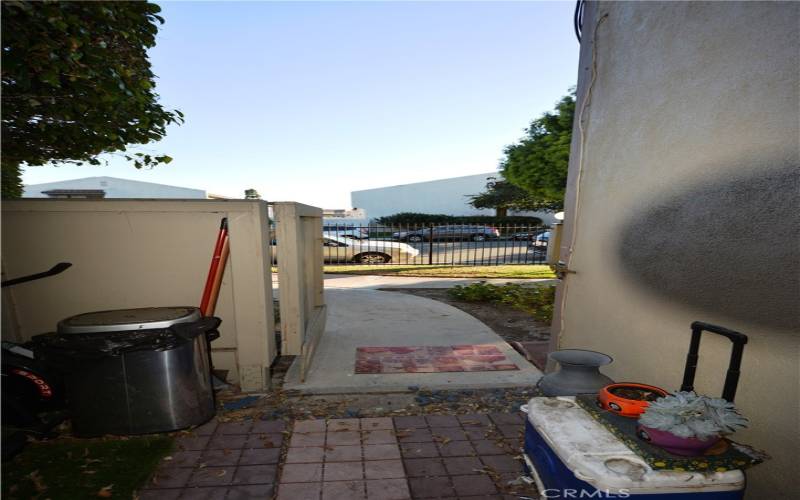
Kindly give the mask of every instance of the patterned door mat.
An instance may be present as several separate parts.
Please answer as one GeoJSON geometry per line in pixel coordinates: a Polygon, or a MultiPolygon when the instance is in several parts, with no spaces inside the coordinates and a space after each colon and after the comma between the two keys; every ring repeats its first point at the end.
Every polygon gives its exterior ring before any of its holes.
{"type": "Polygon", "coordinates": [[[454,372],[470,372],[518,370],[517,365],[509,362],[501,350],[490,344],[483,345],[421,346],[383,347],[358,347],[356,353],[355,374],[423,373],[454,372]]]}

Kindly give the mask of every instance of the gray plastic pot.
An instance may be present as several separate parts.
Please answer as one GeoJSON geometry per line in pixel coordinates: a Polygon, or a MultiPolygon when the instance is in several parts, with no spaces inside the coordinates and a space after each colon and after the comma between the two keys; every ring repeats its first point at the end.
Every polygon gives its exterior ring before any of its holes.
{"type": "Polygon", "coordinates": [[[610,364],[614,359],[605,354],[593,351],[576,349],[565,349],[549,353],[548,358],[559,364],[560,370],[546,375],[540,379],[538,386],[545,396],[571,396],[588,393],[596,393],[603,387],[615,381],[600,372],[598,367],[610,364]]]}

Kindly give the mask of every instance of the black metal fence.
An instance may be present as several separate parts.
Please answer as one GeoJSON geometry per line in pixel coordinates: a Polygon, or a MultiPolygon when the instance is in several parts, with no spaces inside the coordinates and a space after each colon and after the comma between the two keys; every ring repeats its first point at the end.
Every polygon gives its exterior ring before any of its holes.
{"type": "Polygon", "coordinates": [[[449,224],[403,225],[355,225],[326,223],[323,228],[325,263],[332,264],[351,265],[355,264],[370,265],[394,264],[413,265],[485,265],[542,264],[546,262],[547,246],[551,230],[546,226],[517,225],[449,224]]]}

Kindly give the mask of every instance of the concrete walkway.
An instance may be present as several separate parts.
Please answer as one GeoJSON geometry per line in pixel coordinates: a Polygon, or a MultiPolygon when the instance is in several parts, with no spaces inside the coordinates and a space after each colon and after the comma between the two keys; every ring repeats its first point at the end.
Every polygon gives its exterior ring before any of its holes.
{"type": "Polygon", "coordinates": [[[557,281],[553,279],[514,279],[492,278],[455,278],[421,277],[389,276],[333,274],[324,274],[326,288],[368,289],[389,288],[450,288],[456,285],[466,285],[482,281],[498,285],[510,283],[536,285],[557,281]]]}
{"type": "MultiPolygon", "coordinates": [[[[299,363],[295,362],[288,372],[284,387],[308,393],[342,393],[404,391],[410,386],[420,386],[434,389],[457,388],[483,388],[534,385],[541,376],[541,372],[521,356],[487,326],[469,314],[441,302],[411,295],[376,290],[364,286],[354,289],[331,287],[331,281],[326,281],[326,299],[328,306],[327,328],[317,348],[306,382],[299,383],[299,363]],[[492,344],[501,350],[510,362],[518,366],[519,370],[479,372],[415,373],[387,374],[354,374],[356,348],[364,346],[442,346],[464,344],[492,344]]],[[[384,280],[380,286],[388,286],[384,280]]]]}

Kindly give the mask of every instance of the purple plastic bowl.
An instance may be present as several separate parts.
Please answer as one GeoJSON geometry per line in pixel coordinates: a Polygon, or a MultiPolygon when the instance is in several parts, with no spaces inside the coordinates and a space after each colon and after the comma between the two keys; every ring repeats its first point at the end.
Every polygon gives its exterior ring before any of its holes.
{"type": "Polygon", "coordinates": [[[702,440],[697,438],[685,438],[674,435],[668,432],[655,429],[640,425],[638,428],[638,433],[640,438],[664,449],[673,454],[684,456],[699,456],[719,441],[720,437],[716,436],[702,440]]]}

